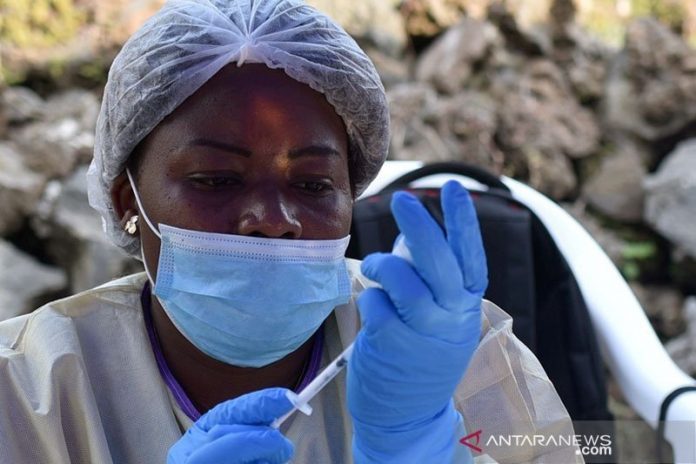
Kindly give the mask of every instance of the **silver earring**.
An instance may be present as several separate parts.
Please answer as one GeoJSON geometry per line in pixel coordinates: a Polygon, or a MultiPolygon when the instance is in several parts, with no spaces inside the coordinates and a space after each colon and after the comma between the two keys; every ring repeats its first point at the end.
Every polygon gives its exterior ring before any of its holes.
{"type": "Polygon", "coordinates": [[[131,235],[135,234],[137,230],[137,224],[139,217],[138,215],[132,215],[128,220],[124,228],[127,233],[131,235]]]}

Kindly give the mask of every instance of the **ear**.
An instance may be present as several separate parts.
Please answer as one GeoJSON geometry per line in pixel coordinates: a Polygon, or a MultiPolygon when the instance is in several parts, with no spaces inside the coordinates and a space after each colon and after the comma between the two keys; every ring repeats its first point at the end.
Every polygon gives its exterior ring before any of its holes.
{"type": "Polygon", "coordinates": [[[121,225],[124,227],[126,223],[133,215],[138,214],[138,209],[133,190],[126,174],[124,171],[115,179],[110,192],[113,206],[116,214],[120,219],[121,225]]]}

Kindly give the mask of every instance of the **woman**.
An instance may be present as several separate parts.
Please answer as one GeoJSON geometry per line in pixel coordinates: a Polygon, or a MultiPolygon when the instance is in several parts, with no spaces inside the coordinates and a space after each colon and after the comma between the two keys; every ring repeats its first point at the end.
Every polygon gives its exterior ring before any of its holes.
{"type": "MultiPolygon", "coordinates": [[[[126,43],[112,66],[98,123],[94,160],[89,170],[90,202],[103,216],[106,233],[124,250],[142,259],[147,271],[48,305],[32,314],[0,323],[0,462],[117,462],[226,463],[261,462],[469,462],[473,456],[460,440],[472,426],[492,433],[502,422],[519,433],[534,433],[538,427],[568,427],[568,416],[538,362],[511,334],[508,316],[481,298],[486,286],[485,262],[473,207],[465,190],[452,182],[444,188],[445,235],[414,198],[404,193],[394,196],[393,211],[410,258],[380,253],[360,263],[344,261],[353,201],[374,177],[387,155],[388,113],[383,87],[370,61],[347,34],[321,13],[295,0],[171,0],[126,43]],[[268,425],[291,409],[292,390],[299,391],[354,339],[356,347],[347,372],[314,399],[312,416],[294,415],[277,431],[268,425]],[[383,287],[365,290],[371,279],[383,287]]],[[[502,461],[576,459],[570,449],[485,450],[502,461]]]]}

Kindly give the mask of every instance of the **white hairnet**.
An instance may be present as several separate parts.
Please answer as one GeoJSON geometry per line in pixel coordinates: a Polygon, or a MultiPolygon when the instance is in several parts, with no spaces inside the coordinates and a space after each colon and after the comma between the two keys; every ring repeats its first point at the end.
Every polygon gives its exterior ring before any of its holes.
{"type": "Polygon", "coordinates": [[[134,256],[139,256],[139,241],[122,230],[112,204],[110,192],[114,179],[122,172],[133,149],[169,114],[228,63],[262,63],[270,68],[283,70],[290,77],[322,93],[345,123],[348,134],[352,181],[358,195],[376,175],[386,156],[388,145],[388,109],[383,86],[373,64],[352,38],[328,17],[299,0],[170,0],[127,41],[113,63],[108,77],[96,131],[94,158],[87,174],[89,202],[102,215],[105,231],[116,244],[134,256]]]}

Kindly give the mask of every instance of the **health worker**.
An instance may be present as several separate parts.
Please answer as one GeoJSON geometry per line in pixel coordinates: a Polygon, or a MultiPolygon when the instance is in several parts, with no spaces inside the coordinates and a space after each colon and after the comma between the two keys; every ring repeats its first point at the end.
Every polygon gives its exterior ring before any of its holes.
{"type": "Polygon", "coordinates": [[[487,285],[486,261],[469,193],[456,182],[443,187],[444,232],[414,197],[402,192],[393,196],[392,208],[411,260],[389,253],[371,255],[361,263],[345,259],[353,202],[377,174],[388,153],[389,113],[383,86],[373,64],[353,39],[331,19],[299,0],[170,0],[124,44],[109,73],[97,126],[94,156],[88,174],[89,203],[102,215],[105,231],[114,243],[143,262],[146,271],[49,304],[30,314],[0,323],[0,463],[168,463],[172,464],[307,463],[467,463],[480,456],[501,462],[576,462],[575,450],[529,447],[474,451],[463,438],[475,430],[527,433],[570,425],[567,412],[535,357],[512,335],[510,316],[482,297],[487,285]],[[277,430],[269,424],[292,409],[291,399],[354,340],[356,345],[347,370],[312,400],[313,414],[294,414],[277,430]]]}

